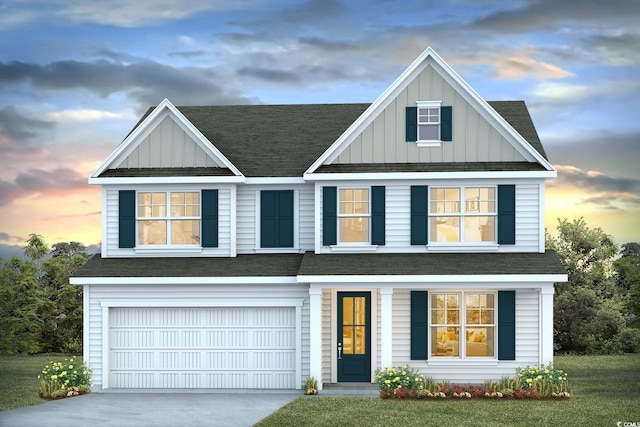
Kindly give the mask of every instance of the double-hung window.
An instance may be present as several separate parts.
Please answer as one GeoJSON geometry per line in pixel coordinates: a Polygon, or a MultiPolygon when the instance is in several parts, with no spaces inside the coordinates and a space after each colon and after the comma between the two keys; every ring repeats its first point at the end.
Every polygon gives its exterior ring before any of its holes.
{"type": "Polygon", "coordinates": [[[494,357],[496,344],[496,328],[495,319],[496,297],[495,293],[468,292],[430,293],[430,356],[435,357],[461,357],[465,358],[480,357],[494,357]]]}
{"type": "Polygon", "coordinates": [[[136,219],[137,227],[137,244],[141,246],[152,245],[201,245],[201,225],[200,192],[137,192],[137,201],[136,219]]]}
{"type": "Polygon", "coordinates": [[[369,188],[341,188],[338,192],[338,236],[340,243],[348,243],[361,244],[370,242],[370,192],[369,188]]]}
{"type": "Polygon", "coordinates": [[[496,187],[429,187],[429,239],[431,243],[451,243],[456,242],[461,243],[496,242],[496,187]]]}
{"type": "Polygon", "coordinates": [[[418,131],[418,141],[432,142],[441,140],[440,133],[440,103],[430,102],[418,102],[417,107],[418,118],[417,116],[418,131]]]}

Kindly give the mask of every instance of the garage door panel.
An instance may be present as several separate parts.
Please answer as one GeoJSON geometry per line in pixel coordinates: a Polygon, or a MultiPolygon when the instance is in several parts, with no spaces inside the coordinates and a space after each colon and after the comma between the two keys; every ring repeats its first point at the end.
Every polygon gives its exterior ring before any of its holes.
{"type": "Polygon", "coordinates": [[[211,308],[183,308],[110,308],[110,387],[119,388],[295,388],[296,344],[295,319],[295,307],[211,308]]]}

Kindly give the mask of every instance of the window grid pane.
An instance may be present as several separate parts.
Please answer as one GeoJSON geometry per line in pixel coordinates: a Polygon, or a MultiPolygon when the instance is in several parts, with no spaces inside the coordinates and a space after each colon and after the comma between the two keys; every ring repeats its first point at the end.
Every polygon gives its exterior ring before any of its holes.
{"type": "Polygon", "coordinates": [[[369,192],[369,188],[347,188],[339,190],[339,198],[338,202],[339,206],[338,220],[339,238],[341,243],[365,243],[369,242],[369,215],[370,211],[369,192]]]}
{"type": "Polygon", "coordinates": [[[495,324],[495,293],[463,293],[461,294],[431,294],[430,337],[431,348],[430,352],[433,357],[495,357],[495,341],[496,337],[495,324]],[[464,313],[464,320],[461,320],[461,313],[464,313]],[[464,341],[464,347],[460,339],[462,336],[464,341]]]}
{"type": "Polygon", "coordinates": [[[200,192],[138,192],[137,226],[138,244],[143,245],[200,245],[200,192]]]}
{"type": "Polygon", "coordinates": [[[430,218],[429,227],[430,242],[437,243],[457,243],[461,242],[468,243],[496,242],[496,187],[430,187],[429,192],[429,214],[430,218]]]}

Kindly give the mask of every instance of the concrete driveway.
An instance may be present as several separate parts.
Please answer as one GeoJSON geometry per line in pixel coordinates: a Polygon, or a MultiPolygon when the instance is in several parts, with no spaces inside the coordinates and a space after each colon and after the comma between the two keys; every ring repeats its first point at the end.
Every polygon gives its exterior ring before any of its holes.
{"type": "Polygon", "coordinates": [[[95,393],[64,399],[51,401],[35,406],[0,412],[0,426],[36,426],[40,427],[99,426],[154,426],[250,426],[303,394],[299,392],[265,393],[134,393],[95,393]]]}

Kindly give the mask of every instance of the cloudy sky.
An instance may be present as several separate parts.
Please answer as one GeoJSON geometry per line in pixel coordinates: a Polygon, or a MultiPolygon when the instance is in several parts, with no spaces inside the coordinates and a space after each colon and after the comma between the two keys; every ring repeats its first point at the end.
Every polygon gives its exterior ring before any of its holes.
{"type": "Polygon", "coordinates": [[[553,232],[559,218],[585,218],[589,227],[600,227],[619,243],[640,241],[640,4],[639,0],[525,0],[521,1],[459,0],[368,0],[0,0],[0,257],[19,250],[30,233],[42,234],[47,242],[79,241],[89,246],[100,242],[100,190],[87,184],[87,178],[116,147],[147,108],[168,97],[175,105],[333,103],[371,102],[429,45],[460,74],[486,100],[525,100],[553,165],[558,169],[558,179],[547,187],[547,227],[553,232]]]}

